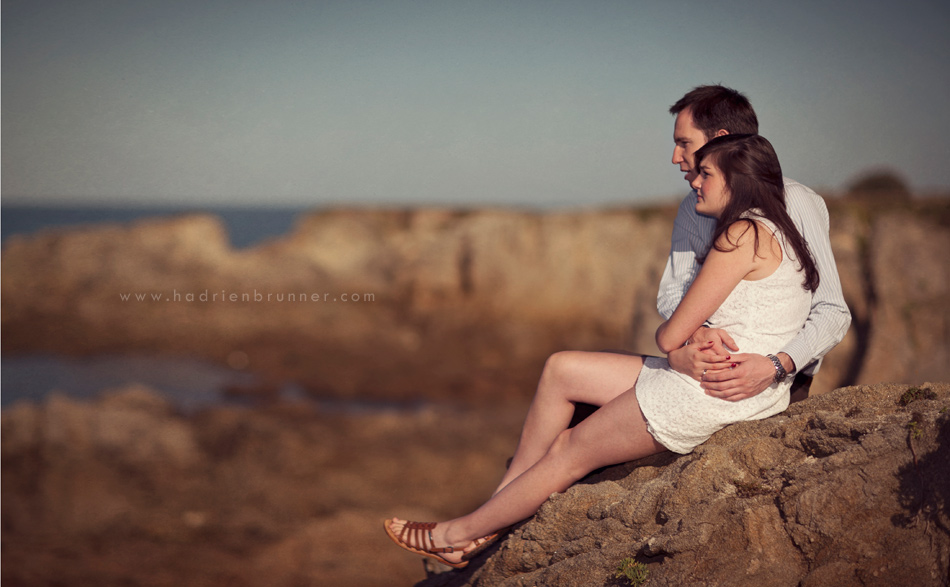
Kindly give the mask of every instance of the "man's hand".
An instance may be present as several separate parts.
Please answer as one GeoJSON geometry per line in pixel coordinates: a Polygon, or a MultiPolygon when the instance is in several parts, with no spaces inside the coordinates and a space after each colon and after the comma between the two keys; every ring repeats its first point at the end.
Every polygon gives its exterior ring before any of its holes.
{"type": "Polygon", "coordinates": [[[691,337],[688,344],[667,354],[668,361],[672,369],[691,377],[697,381],[702,381],[702,376],[704,372],[731,368],[730,352],[725,345],[735,348],[735,342],[724,330],[705,328],[700,328],[691,337]]]}
{"type": "MultiPolygon", "coordinates": [[[[774,382],[775,368],[770,359],[763,355],[749,353],[732,355],[730,368],[714,371],[709,369],[702,379],[701,386],[708,395],[728,401],[738,401],[752,397],[762,392],[774,382]]],[[[794,371],[794,365],[786,353],[779,353],[779,357],[789,372],[794,371]]]]}

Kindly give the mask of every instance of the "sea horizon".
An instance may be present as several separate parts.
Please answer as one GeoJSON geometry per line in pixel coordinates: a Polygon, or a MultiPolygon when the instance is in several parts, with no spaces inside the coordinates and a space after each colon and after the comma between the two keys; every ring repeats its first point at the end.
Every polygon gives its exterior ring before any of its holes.
{"type": "Polygon", "coordinates": [[[474,204],[423,202],[401,204],[356,202],[352,203],[317,203],[309,205],[278,204],[274,205],[228,204],[172,204],[118,205],[99,203],[42,203],[32,204],[17,202],[2,205],[0,213],[0,241],[5,245],[8,238],[15,235],[31,235],[47,229],[75,228],[112,223],[123,224],[149,218],[174,216],[188,214],[211,214],[220,218],[225,225],[232,246],[239,249],[251,247],[264,241],[289,234],[300,216],[325,211],[346,209],[359,210],[406,210],[431,208],[469,210],[482,209],[506,209],[544,213],[577,210],[630,208],[635,209],[670,206],[680,201],[672,198],[610,203],[588,203],[536,205],[486,203],[474,204]]]}
{"type": "Polygon", "coordinates": [[[0,238],[5,246],[7,239],[15,235],[30,235],[49,229],[65,229],[114,223],[124,224],[148,218],[169,217],[187,214],[211,214],[221,218],[226,227],[231,244],[235,248],[251,247],[263,241],[290,233],[299,215],[319,211],[318,207],[265,206],[150,205],[146,206],[127,206],[96,204],[82,205],[11,204],[3,206],[0,215],[0,238]]]}

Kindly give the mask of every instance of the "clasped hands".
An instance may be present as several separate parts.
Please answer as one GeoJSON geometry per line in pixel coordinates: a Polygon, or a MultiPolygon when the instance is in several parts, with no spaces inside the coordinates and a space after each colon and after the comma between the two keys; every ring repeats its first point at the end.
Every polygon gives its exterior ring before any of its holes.
{"type": "Polygon", "coordinates": [[[770,386],[774,379],[775,368],[769,359],[763,355],[751,353],[738,353],[738,346],[729,334],[724,330],[704,327],[698,329],[690,338],[688,344],[668,353],[668,361],[674,370],[689,376],[700,382],[707,395],[729,401],[739,401],[756,395],[770,386]]]}

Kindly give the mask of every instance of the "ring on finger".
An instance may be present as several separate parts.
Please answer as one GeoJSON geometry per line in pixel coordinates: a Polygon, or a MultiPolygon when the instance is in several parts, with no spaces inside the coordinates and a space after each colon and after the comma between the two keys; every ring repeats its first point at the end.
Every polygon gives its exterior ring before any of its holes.
{"type": "Polygon", "coordinates": [[[701,379],[705,379],[704,378],[707,372],[707,369],[704,369],[701,376],[701,379]]]}

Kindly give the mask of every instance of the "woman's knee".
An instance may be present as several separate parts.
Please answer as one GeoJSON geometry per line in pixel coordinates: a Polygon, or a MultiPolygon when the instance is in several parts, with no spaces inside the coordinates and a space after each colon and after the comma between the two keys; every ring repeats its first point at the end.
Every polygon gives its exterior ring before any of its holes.
{"type": "Polygon", "coordinates": [[[550,355],[545,362],[543,372],[547,374],[553,374],[563,369],[565,363],[568,359],[570,351],[559,351],[550,355]]]}
{"type": "Polygon", "coordinates": [[[562,351],[553,354],[546,360],[538,386],[537,393],[542,398],[570,400],[569,396],[572,390],[570,382],[570,376],[573,360],[569,351],[562,351]]]}
{"type": "Polygon", "coordinates": [[[559,351],[549,356],[545,363],[542,374],[542,379],[547,379],[549,382],[562,383],[566,382],[576,370],[579,362],[579,354],[575,351],[559,351]]]}

